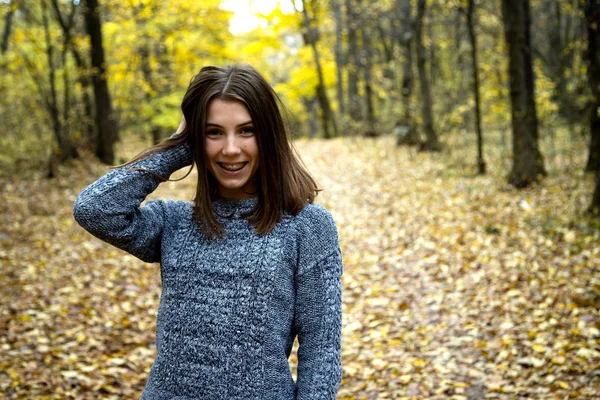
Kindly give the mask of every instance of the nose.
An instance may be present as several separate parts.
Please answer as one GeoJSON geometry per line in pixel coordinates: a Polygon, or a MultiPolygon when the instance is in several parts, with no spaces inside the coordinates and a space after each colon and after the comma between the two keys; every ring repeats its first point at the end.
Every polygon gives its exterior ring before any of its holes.
{"type": "Polygon", "coordinates": [[[225,141],[222,151],[223,155],[229,156],[233,156],[239,154],[241,151],[236,135],[228,135],[225,141]]]}

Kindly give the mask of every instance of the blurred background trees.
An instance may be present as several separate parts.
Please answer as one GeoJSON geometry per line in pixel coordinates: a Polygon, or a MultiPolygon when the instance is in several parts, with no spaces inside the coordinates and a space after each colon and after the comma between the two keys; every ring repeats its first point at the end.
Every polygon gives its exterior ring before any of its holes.
{"type": "Polygon", "coordinates": [[[270,80],[289,110],[290,125],[295,136],[315,137],[396,135],[399,145],[417,145],[420,150],[452,152],[467,148],[473,173],[486,173],[486,148],[499,148],[512,169],[506,179],[516,187],[526,187],[554,168],[570,167],[568,152],[588,151],[587,171],[594,173],[600,168],[598,100],[598,3],[593,0],[397,0],[253,1],[63,0],[1,0],[0,87],[0,168],[7,171],[29,165],[48,165],[48,175],[56,174],[56,165],[87,151],[109,164],[116,163],[114,147],[120,138],[136,135],[158,143],[175,129],[180,117],[179,103],[191,78],[203,65],[246,62],[255,66],[270,80]],[[238,12],[250,3],[258,12],[247,14],[238,12]]]}

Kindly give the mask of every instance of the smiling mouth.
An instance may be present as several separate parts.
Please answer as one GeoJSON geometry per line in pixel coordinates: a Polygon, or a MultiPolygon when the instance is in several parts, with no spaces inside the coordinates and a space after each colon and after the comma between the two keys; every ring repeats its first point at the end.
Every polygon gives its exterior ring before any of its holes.
{"type": "Polygon", "coordinates": [[[235,163],[224,163],[218,162],[217,164],[222,168],[226,170],[226,171],[235,172],[240,170],[246,166],[247,162],[235,163]]]}

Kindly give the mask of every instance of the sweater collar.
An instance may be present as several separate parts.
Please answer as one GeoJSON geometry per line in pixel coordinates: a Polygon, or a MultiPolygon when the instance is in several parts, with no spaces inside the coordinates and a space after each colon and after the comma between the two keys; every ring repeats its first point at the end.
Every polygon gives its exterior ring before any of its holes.
{"type": "Polygon", "coordinates": [[[219,216],[228,218],[237,217],[237,218],[242,217],[242,213],[243,214],[249,213],[254,210],[258,202],[258,197],[253,197],[245,199],[236,199],[217,197],[212,201],[214,212],[219,216]]]}

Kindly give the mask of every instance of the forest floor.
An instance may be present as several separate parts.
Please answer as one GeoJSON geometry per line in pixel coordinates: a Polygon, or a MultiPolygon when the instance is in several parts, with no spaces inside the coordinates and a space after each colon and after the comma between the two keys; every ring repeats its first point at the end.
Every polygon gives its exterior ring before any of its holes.
{"type": "MultiPolygon", "coordinates": [[[[580,172],[585,161],[584,150],[547,161],[549,175],[540,184],[519,192],[504,183],[510,161],[496,152],[488,156],[489,175],[478,177],[473,174],[472,152],[466,148],[435,154],[418,153],[412,149],[395,147],[392,136],[375,139],[345,138],[330,140],[299,141],[296,145],[305,163],[323,189],[316,200],[331,211],[338,226],[344,262],[343,289],[343,377],[338,399],[367,399],[600,398],[600,223],[583,216],[592,192],[592,178],[580,172]]],[[[33,173],[0,179],[0,392],[3,398],[52,399],[139,398],[154,357],[154,323],[161,285],[157,264],[146,264],[88,235],[72,218],[72,204],[80,190],[107,170],[89,159],[61,168],[61,177],[48,181],[33,173]]],[[[165,183],[151,196],[191,200],[194,180],[191,176],[180,182],[165,183]]],[[[134,155],[129,145],[123,155],[134,155]]]]}

